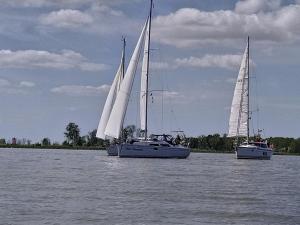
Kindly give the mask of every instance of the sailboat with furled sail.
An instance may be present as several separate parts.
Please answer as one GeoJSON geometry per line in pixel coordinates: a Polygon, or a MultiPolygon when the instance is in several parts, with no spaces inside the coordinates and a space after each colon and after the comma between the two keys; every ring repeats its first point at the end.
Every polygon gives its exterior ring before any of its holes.
{"type": "Polygon", "coordinates": [[[249,135],[250,107],[250,78],[249,74],[250,68],[250,57],[249,40],[249,36],[248,38],[247,45],[243,56],[237,80],[235,88],[232,102],[230,118],[229,123],[229,130],[228,137],[236,137],[236,143],[237,145],[235,150],[237,159],[270,159],[273,153],[272,149],[268,147],[267,143],[260,141],[250,141],[249,135]],[[238,145],[240,139],[246,137],[246,142],[244,142],[240,145],[238,145]]]}
{"type": "MultiPolygon", "coordinates": [[[[107,113],[109,112],[107,116],[102,116],[104,119],[103,126],[99,126],[99,137],[103,137],[120,138],[131,91],[133,84],[138,63],[143,44],[144,43],[143,61],[142,66],[140,100],[140,115],[141,129],[144,135],[143,138],[135,139],[115,145],[114,149],[117,149],[119,157],[150,158],[184,158],[188,157],[190,153],[190,149],[174,143],[172,137],[169,135],[148,135],[148,103],[149,89],[148,85],[149,77],[150,46],[151,34],[151,26],[153,1],[151,0],[151,4],[149,16],[143,28],[132,56],[123,79],[118,90],[112,107],[108,107],[107,113]]],[[[112,90],[115,80],[111,88],[112,90]]]]}

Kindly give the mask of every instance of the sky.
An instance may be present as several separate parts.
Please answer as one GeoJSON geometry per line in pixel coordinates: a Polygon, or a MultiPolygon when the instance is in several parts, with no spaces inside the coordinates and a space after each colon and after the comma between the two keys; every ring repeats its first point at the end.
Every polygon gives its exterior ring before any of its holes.
{"type": "MultiPolygon", "coordinates": [[[[183,130],[187,136],[194,136],[218,133],[222,134],[227,133],[231,102],[242,55],[246,46],[247,35],[250,35],[251,75],[251,107],[252,113],[251,132],[262,129],[265,136],[300,137],[300,0],[294,0],[164,0],[154,0],[150,64],[150,88],[153,92],[149,102],[149,128],[151,133],[169,133],[175,130],[183,130]]],[[[82,136],[97,128],[106,97],[120,61],[122,45],[122,36],[126,36],[126,63],[127,65],[149,11],[149,0],[0,0],[0,136],[7,139],[14,137],[40,141],[44,136],[59,142],[64,140],[65,127],[70,121],[79,124],[82,136]]],[[[133,124],[139,127],[138,97],[141,65],[137,72],[125,120],[125,125],[133,124]]]]}

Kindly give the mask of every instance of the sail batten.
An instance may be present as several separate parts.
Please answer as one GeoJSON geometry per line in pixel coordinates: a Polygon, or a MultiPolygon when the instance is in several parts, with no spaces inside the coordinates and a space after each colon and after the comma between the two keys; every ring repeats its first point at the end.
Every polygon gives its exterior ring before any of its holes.
{"type": "Polygon", "coordinates": [[[242,60],[234,92],[231,108],[228,137],[244,136],[247,137],[248,135],[248,109],[249,111],[248,103],[249,105],[248,99],[249,89],[248,91],[249,73],[248,61],[249,53],[249,47],[247,44],[242,60]]]}
{"type": "Polygon", "coordinates": [[[139,60],[141,49],[142,44],[145,36],[145,31],[148,23],[148,19],[144,26],[136,46],[128,66],[126,73],[122,82],[120,86],[120,89],[117,94],[116,99],[114,104],[108,121],[104,133],[106,135],[115,138],[119,138],[121,130],[124,120],[131,91],[136,71],[139,60]]]}

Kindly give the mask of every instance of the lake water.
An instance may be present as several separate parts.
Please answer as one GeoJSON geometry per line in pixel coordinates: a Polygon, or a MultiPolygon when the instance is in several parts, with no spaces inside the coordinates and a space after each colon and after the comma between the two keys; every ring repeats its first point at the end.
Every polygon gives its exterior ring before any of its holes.
{"type": "Polygon", "coordinates": [[[122,159],[115,157],[108,157],[104,151],[38,150],[0,149],[0,225],[36,225],[47,224],[52,225],[124,224],[147,224],[237,224],[241,225],[272,224],[296,225],[300,223],[300,157],[290,156],[273,156],[271,161],[249,160],[236,160],[233,154],[191,154],[188,159],[122,159]]]}

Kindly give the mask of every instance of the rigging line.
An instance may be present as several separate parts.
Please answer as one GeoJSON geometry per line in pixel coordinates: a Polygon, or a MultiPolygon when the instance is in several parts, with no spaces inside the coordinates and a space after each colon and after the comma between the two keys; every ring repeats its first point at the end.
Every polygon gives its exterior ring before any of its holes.
{"type": "Polygon", "coordinates": [[[250,77],[256,82],[252,82],[252,87],[254,95],[254,98],[252,98],[252,103],[254,103],[250,105],[254,106],[253,105],[256,107],[252,107],[252,125],[254,134],[255,134],[255,130],[257,130],[257,133],[260,129],[260,119],[259,121],[260,110],[258,94],[259,88],[259,84],[258,80],[259,78],[257,75],[256,69],[251,63],[250,65],[252,69],[252,74],[254,74],[250,77]],[[256,122],[256,127],[254,126],[254,122],[256,122]],[[256,114],[253,114],[254,113],[256,114]]]}
{"type": "MultiPolygon", "coordinates": [[[[157,76],[161,87],[160,89],[162,90],[151,90],[154,91],[161,91],[161,110],[160,127],[161,131],[163,132],[164,128],[164,90],[165,92],[164,85],[164,74],[161,72],[162,70],[158,68],[156,70],[154,69],[157,74],[157,76]]],[[[165,62],[161,59],[163,58],[162,56],[161,45],[158,41],[158,46],[153,47],[153,46],[149,49],[153,52],[157,51],[159,53],[157,54],[153,54],[152,57],[156,59],[159,58],[158,62],[165,62]]],[[[157,10],[153,10],[152,12],[153,18],[157,16],[156,11],[157,10]]],[[[154,2],[153,4],[153,9],[154,7],[154,2]]],[[[154,71],[153,72],[154,74],[154,71]]]]}
{"type": "MultiPolygon", "coordinates": [[[[163,91],[161,97],[162,98],[161,105],[161,129],[163,132],[164,128],[164,76],[165,74],[161,72],[160,76],[161,88],[163,91]]],[[[158,52],[159,62],[165,62],[161,49],[162,49],[160,42],[158,45],[158,52]]]]}
{"type": "Polygon", "coordinates": [[[135,113],[136,115],[136,121],[135,122],[137,128],[138,126],[138,114],[140,113],[137,113],[139,111],[139,100],[138,102],[139,96],[139,92],[136,92],[136,99],[137,99],[136,103],[136,107],[137,107],[135,111],[136,113],[135,113]]]}
{"type": "MultiPolygon", "coordinates": [[[[260,95],[258,93],[259,89],[259,85],[258,78],[259,78],[256,74],[255,78],[255,95],[257,110],[257,121],[256,119],[257,125],[257,129],[260,129],[260,111],[259,100],[258,96],[260,95]]],[[[256,69],[255,72],[256,73],[256,69]]]]}
{"type": "Polygon", "coordinates": [[[164,94],[162,91],[162,102],[161,100],[162,104],[161,119],[161,129],[163,132],[164,128],[164,94]]]}

